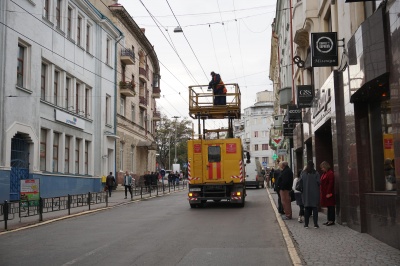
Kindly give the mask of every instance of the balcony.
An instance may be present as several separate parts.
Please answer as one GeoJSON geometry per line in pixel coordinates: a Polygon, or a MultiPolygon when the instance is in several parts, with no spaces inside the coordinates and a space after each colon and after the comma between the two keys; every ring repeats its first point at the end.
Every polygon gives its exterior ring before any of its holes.
{"type": "Polygon", "coordinates": [[[146,108],[147,108],[147,99],[143,96],[139,96],[139,107],[146,108]]]}
{"type": "Polygon", "coordinates": [[[128,65],[134,65],[135,63],[135,57],[134,52],[130,49],[122,48],[121,51],[121,55],[120,59],[123,64],[128,65]]]}
{"type": "Polygon", "coordinates": [[[139,67],[139,78],[141,78],[148,81],[149,80],[148,75],[148,71],[144,68],[140,66],[139,67]]]}
{"type": "Polygon", "coordinates": [[[120,90],[120,94],[121,94],[127,97],[134,97],[136,94],[135,89],[135,85],[132,80],[132,82],[130,82],[120,81],[119,84],[120,90]]]}
{"type": "Polygon", "coordinates": [[[154,98],[160,98],[160,93],[161,91],[159,87],[153,87],[152,96],[154,98]]]}
{"type": "Polygon", "coordinates": [[[153,121],[160,121],[161,119],[161,113],[158,111],[154,111],[153,114],[153,121]]]}

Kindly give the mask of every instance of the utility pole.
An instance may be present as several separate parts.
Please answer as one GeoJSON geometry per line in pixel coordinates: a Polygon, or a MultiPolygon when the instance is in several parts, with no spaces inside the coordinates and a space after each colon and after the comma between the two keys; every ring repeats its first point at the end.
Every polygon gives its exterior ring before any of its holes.
{"type": "Polygon", "coordinates": [[[175,118],[175,151],[174,162],[176,165],[177,161],[176,153],[177,145],[176,147],[177,137],[177,119],[181,117],[177,116],[174,116],[171,118],[175,118]]]}

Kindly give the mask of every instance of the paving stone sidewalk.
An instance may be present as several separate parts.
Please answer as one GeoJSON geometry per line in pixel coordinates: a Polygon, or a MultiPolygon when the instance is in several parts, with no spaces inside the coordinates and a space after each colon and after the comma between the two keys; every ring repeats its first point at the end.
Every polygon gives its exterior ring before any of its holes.
{"type": "MultiPolygon", "coordinates": [[[[330,226],[321,225],[327,220],[326,214],[319,212],[319,219],[318,220],[320,228],[316,229],[311,225],[308,229],[304,228],[304,223],[297,222],[299,209],[295,202],[292,202],[293,219],[284,221],[293,241],[303,265],[350,265],[354,266],[361,265],[400,265],[400,250],[394,248],[382,242],[367,234],[358,232],[345,226],[337,224],[330,226]]],[[[268,193],[272,196],[276,207],[278,196],[272,189],[267,189],[268,193]]]]}

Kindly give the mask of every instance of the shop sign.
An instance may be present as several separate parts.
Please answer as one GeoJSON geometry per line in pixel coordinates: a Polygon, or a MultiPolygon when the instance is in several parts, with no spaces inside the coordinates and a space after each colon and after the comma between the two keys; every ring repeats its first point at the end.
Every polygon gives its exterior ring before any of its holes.
{"type": "Polygon", "coordinates": [[[302,109],[297,107],[296,105],[289,105],[288,108],[288,122],[291,123],[302,123],[302,109]]]}
{"type": "Polygon", "coordinates": [[[277,155],[282,156],[288,155],[287,154],[287,150],[285,149],[278,149],[277,151],[277,155]]]}
{"type": "Polygon", "coordinates": [[[83,129],[85,128],[85,123],[83,119],[77,117],[70,114],[56,109],[55,116],[55,120],[59,121],[78,128],[83,129]]]}
{"type": "Polygon", "coordinates": [[[295,126],[294,124],[290,124],[287,123],[283,124],[283,136],[290,137],[294,136],[293,135],[293,133],[295,126]]]}
{"type": "Polygon", "coordinates": [[[283,138],[278,137],[280,138],[272,138],[272,143],[276,146],[278,146],[280,143],[282,139],[283,138]]]}
{"type": "Polygon", "coordinates": [[[312,85],[298,85],[297,88],[297,107],[302,108],[308,108],[312,106],[312,102],[314,98],[314,93],[312,85]]]}
{"type": "Polygon", "coordinates": [[[322,32],[318,33],[311,33],[312,57],[312,67],[317,67],[338,66],[338,53],[337,36],[337,32],[322,32]]]}

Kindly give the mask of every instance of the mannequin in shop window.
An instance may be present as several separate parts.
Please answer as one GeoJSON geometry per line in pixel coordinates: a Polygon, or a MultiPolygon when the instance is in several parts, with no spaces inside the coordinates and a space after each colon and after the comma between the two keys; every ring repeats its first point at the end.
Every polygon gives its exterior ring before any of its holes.
{"type": "Polygon", "coordinates": [[[391,191],[395,190],[396,179],[395,175],[394,160],[387,158],[384,163],[385,178],[386,182],[386,189],[387,191],[391,191]]]}

